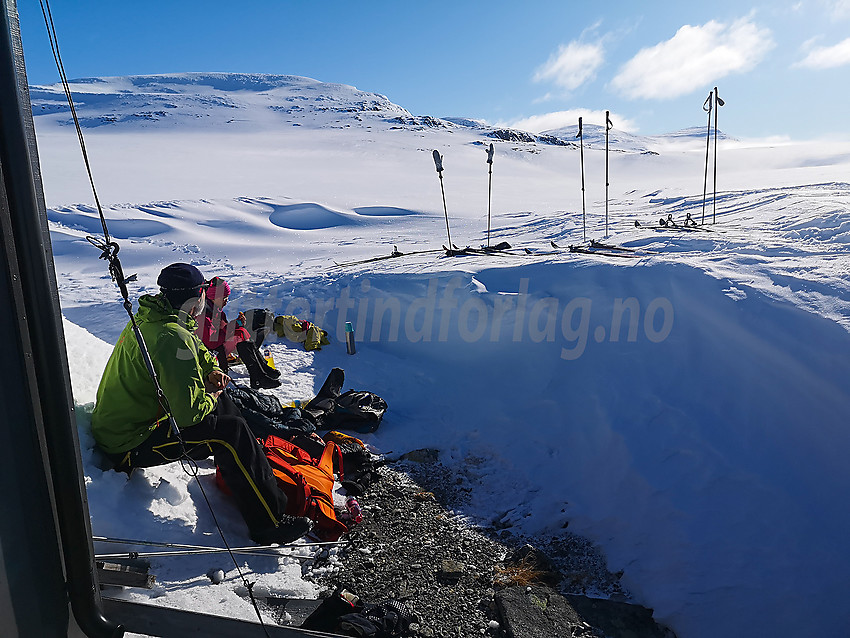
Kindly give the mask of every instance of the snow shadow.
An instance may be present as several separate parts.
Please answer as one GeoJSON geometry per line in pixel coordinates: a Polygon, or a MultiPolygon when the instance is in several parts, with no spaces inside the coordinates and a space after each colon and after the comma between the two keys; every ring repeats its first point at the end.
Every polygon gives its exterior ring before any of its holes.
{"type": "Polygon", "coordinates": [[[396,216],[401,216],[421,214],[416,211],[392,206],[367,206],[363,207],[355,207],[352,211],[360,215],[379,217],[396,216]]]}
{"type": "MultiPolygon", "coordinates": [[[[101,235],[103,231],[100,219],[96,212],[90,213],[85,212],[79,208],[62,208],[60,209],[48,209],[47,214],[48,220],[61,225],[70,229],[79,230],[91,235],[101,235]]],[[[171,227],[165,223],[156,220],[136,219],[109,219],[108,223],[111,236],[117,239],[124,239],[150,237],[167,232],[171,227]]]]}
{"type": "Polygon", "coordinates": [[[309,203],[279,205],[266,204],[273,209],[269,216],[269,221],[273,224],[282,228],[293,230],[313,230],[344,226],[353,226],[358,224],[357,220],[353,219],[350,215],[332,210],[319,204],[309,203]]]}

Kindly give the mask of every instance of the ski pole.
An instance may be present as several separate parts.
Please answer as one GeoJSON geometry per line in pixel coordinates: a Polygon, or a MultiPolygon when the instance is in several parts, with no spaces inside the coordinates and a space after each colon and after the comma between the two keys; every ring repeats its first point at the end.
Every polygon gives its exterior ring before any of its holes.
{"type": "Polygon", "coordinates": [[[609,185],[609,132],[612,127],[613,129],[613,124],[609,117],[610,111],[606,111],[606,136],[605,155],[606,177],[605,211],[605,237],[608,237],[608,219],[609,185]]]}
{"type": "MultiPolygon", "coordinates": [[[[189,549],[181,550],[171,550],[147,552],[130,552],[107,554],[96,554],[94,559],[99,560],[122,559],[155,558],[173,556],[196,556],[228,553],[227,549],[221,548],[209,548],[205,550],[193,550],[189,549]]],[[[253,550],[245,548],[231,548],[229,552],[234,554],[245,555],[269,557],[287,557],[304,560],[313,559],[313,556],[302,556],[282,554],[267,550],[253,550]]]]}
{"type": "Polygon", "coordinates": [[[713,223],[716,223],[716,200],[717,168],[717,125],[719,108],[725,105],[725,102],[718,96],[718,88],[714,87],[714,100],[715,104],[714,117],[714,168],[713,201],[713,223]]]}
{"type": "Polygon", "coordinates": [[[487,237],[487,247],[490,248],[490,233],[491,211],[492,178],[492,172],[494,152],[494,147],[493,143],[490,143],[487,153],[487,162],[489,166],[488,193],[488,214],[487,237]]]}
{"type": "Polygon", "coordinates": [[[433,152],[433,157],[440,181],[447,230],[448,242],[448,250],[451,254],[453,247],[450,235],[449,222],[446,203],[442,171],[443,172],[442,157],[436,149],[433,152]]]}
{"type": "Polygon", "coordinates": [[[580,139],[580,156],[581,178],[582,204],[583,237],[583,240],[586,241],[586,215],[585,192],[585,176],[584,167],[583,144],[583,132],[582,117],[578,117],[578,132],[576,137],[580,139]]]}
{"type": "Polygon", "coordinates": [[[704,224],[704,218],[706,198],[707,188],[707,178],[709,159],[709,146],[710,142],[711,120],[713,93],[710,92],[703,105],[703,110],[708,113],[708,119],[706,139],[706,151],[704,177],[704,189],[702,209],[702,219],[701,224],[704,224]]]}
{"type": "MultiPolygon", "coordinates": [[[[178,543],[131,539],[115,538],[99,536],[92,536],[92,541],[129,545],[137,545],[155,547],[187,549],[210,550],[226,551],[226,549],[212,546],[185,544],[178,543]]],[[[263,545],[255,545],[244,547],[234,548],[241,550],[270,550],[312,546],[341,545],[348,543],[350,541],[318,541],[314,542],[306,541],[298,543],[263,545]]]]}

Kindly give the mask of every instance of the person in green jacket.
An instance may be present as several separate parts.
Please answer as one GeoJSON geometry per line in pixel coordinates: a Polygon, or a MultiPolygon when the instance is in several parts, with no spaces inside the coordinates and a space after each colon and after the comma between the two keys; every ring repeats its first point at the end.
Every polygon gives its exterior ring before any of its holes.
{"type": "Polygon", "coordinates": [[[108,361],[99,386],[92,418],[92,432],[99,447],[114,464],[116,470],[129,472],[134,468],[155,466],[180,460],[185,454],[197,460],[213,455],[224,481],[237,500],[253,541],[262,544],[291,542],[310,531],[312,522],[308,518],[285,515],[287,497],[279,488],[263,451],[238,409],[223,390],[231,380],[220,369],[216,358],[195,335],[196,318],[204,307],[207,283],[198,269],[190,264],[176,263],[163,269],[157,281],[161,291],[159,295],[141,295],[135,319],[144,340],[169,409],[181,433],[180,441],[172,431],[144,361],[131,322],[125,327],[108,361]]]}

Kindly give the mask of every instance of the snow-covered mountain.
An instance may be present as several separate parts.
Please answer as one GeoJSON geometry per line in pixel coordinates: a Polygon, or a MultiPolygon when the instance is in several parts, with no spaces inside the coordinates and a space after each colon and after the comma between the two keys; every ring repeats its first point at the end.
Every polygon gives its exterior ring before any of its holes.
{"type": "MultiPolygon", "coordinates": [[[[699,127],[691,127],[672,132],[660,137],[672,139],[695,139],[705,143],[707,132],[707,126],[701,126],[699,127]]],[[[732,140],[735,139],[718,128],[716,136],[718,140],[732,140]]],[[[713,141],[715,135],[713,127],[709,134],[713,141]]]]}
{"type": "MultiPolygon", "coordinates": [[[[618,151],[644,152],[649,150],[652,145],[652,138],[636,135],[616,129],[610,129],[608,136],[609,148],[618,151]]],[[[582,128],[583,141],[586,146],[605,149],[606,127],[592,124],[584,124],[582,128]]],[[[578,125],[573,125],[547,131],[542,134],[578,144],[578,125]]]]}
{"type": "MultiPolygon", "coordinates": [[[[693,127],[662,135],[650,136],[642,136],[615,129],[608,131],[608,141],[609,149],[614,152],[653,153],[663,152],[676,142],[700,142],[704,149],[706,134],[705,127],[693,127]]],[[[582,128],[582,135],[585,146],[592,148],[605,149],[606,130],[604,126],[589,124],[584,124],[582,128]]],[[[574,125],[545,131],[539,135],[544,139],[552,138],[573,144],[578,144],[578,125],[574,125]]],[[[723,141],[733,139],[718,129],[717,139],[723,141]]],[[[714,138],[714,132],[712,128],[711,134],[712,142],[714,138]]]]}
{"type": "MultiPolygon", "coordinates": [[[[682,637],[841,635],[850,622],[843,600],[850,477],[843,451],[850,447],[849,429],[850,272],[846,268],[850,238],[850,146],[840,142],[785,143],[719,140],[717,196],[703,203],[704,129],[645,139],[615,130],[610,176],[606,208],[604,140],[595,128],[585,126],[586,191],[582,192],[574,127],[545,133],[563,144],[505,134],[469,118],[419,117],[375,94],[288,76],[185,75],[74,81],[97,184],[127,272],[140,274],[133,293],[150,292],[160,267],[182,260],[230,280],[232,309],[263,307],[312,319],[337,339],[318,354],[272,344],[286,384],[277,392],[283,400],[304,399],[318,388],[331,366],[345,367],[347,383],[385,396],[391,409],[370,442],[387,451],[433,446],[469,486],[471,500],[458,514],[472,523],[506,525],[522,540],[579,532],[601,546],[628,590],[682,637]],[[431,252],[343,268],[335,263],[417,249],[437,249],[447,241],[445,210],[454,244],[486,244],[489,180],[486,147],[494,143],[491,240],[527,248],[533,255],[447,257],[431,252]],[[584,235],[636,251],[622,257],[553,252],[550,245],[585,244],[584,235]],[[708,223],[699,230],[662,231],[656,221],[669,215],[681,225],[687,217],[708,223]],[[347,356],[340,337],[344,321],[353,321],[359,342],[356,356],[347,356]],[[444,156],[441,183],[431,156],[435,148],[444,156]]],[[[99,228],[73,133],[55,87],[33,87],[34,108],[63,313],[91,336],[69,329],[77,403],[92,401],[101,362],[112,343],[126,322],[113,285],[85,236],[99,228]]],[[[183,542],[202,544],[208,523],[177,468],[147,469],[131,480],[96,467],[82,407],[81,428],[95,534],[127,535],[135,527],[183,542]]],[[[157,604],[219,606],[220,594],[198,583],[200,564],[157,563],[163,582],[157,604]]],[[[270,588],[312,593],[295,575],[295,559],[280,562],[292,580],[275,575],[278,564],[250,563],[270,588]]],[[[251,611],[230,587],[223,606],[235,615],[251,611]]],[[[229,535],[245,535],[236,518],[226,521],[229,535]]]]}
{"type": "MultiPolygon", "coordinates": [[[[279,128],[283,126],[389,128],[463,128],[478,132],[495,140],[570,146],[576,144],[577,125],[536,134],[488,124],[474,119],[458,117],[437,118],[430,115],[415,116],[383,95],[361,91],[352,86],[325,83],[298,76],[226,73],[184,73],[178,74],[76,79],[70,83],[80,121],[84,128],[136,126],[143,129],[158,129],[199,127],[205,130],[226,126],[235,129],[279,128]]],[[[34,116],[65,125],[72,125],[62,85],[32,86],[31,95],[34,116]]],[[[635,135],[613,129],[609,136],[610,149],[621,152],[645,152],[660,139],[635,135]]],[[[584,128],[585,144],[604,145],[605,127],[587,124],[584,128]]],[[[671,134],[673,138],[705,137],[705,131],[697,127],[671,134]]],[[[720,139],[728,139],[721,132],[720,139]]]]}
{"type": "MultiPolygon", "coordinates": [[[[86,129],[100,126],[133,125],[143,128],[176,126],[210,128],[224,125],[276,127],[287,125],[331,126],[352,120],[362,122],[364,117],[379,118],[410,117],[410,113],[381,95],[360,91],[350,86],[325,83],[297,76],[223,73],[187,73],[181,74],[78,79],[70,83],[80,121],[86,129]]],[[[61,124],[72,124],[62,85],[31,87],[31,99],[35,116],[51,117],[61,124]]]]}

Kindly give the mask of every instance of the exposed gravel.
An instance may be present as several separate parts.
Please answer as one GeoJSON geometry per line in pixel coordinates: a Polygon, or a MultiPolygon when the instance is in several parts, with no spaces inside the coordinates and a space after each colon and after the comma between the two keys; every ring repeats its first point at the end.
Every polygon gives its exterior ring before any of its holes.
{"type": "Polygon", "coordinates": [[[573,593],[593,593],[624,598],[617,576],[606,571],[604,557],[592,544],[565,531],[557,538],[538,540],[518,536],[509,529],[484,528],[470,525],[466,518],[456,512],[469,496],[468,484],[451,469],[425,456],[426,462],[404,461],[378,471],[380,477],[360,500],[365,520],[350,531],[351,546],[343,552],[340,571],[332,575],[317,573],[312,578],[330,590],[341,584],[367,602],[376,603],[389,599],[403,601],[415,614],[419,621],[411,627],[412,635],[440,637],[503,636],[493,599],[505,558],[528,542],[545,551],[559,575],[562,591],[573,593]]]}

